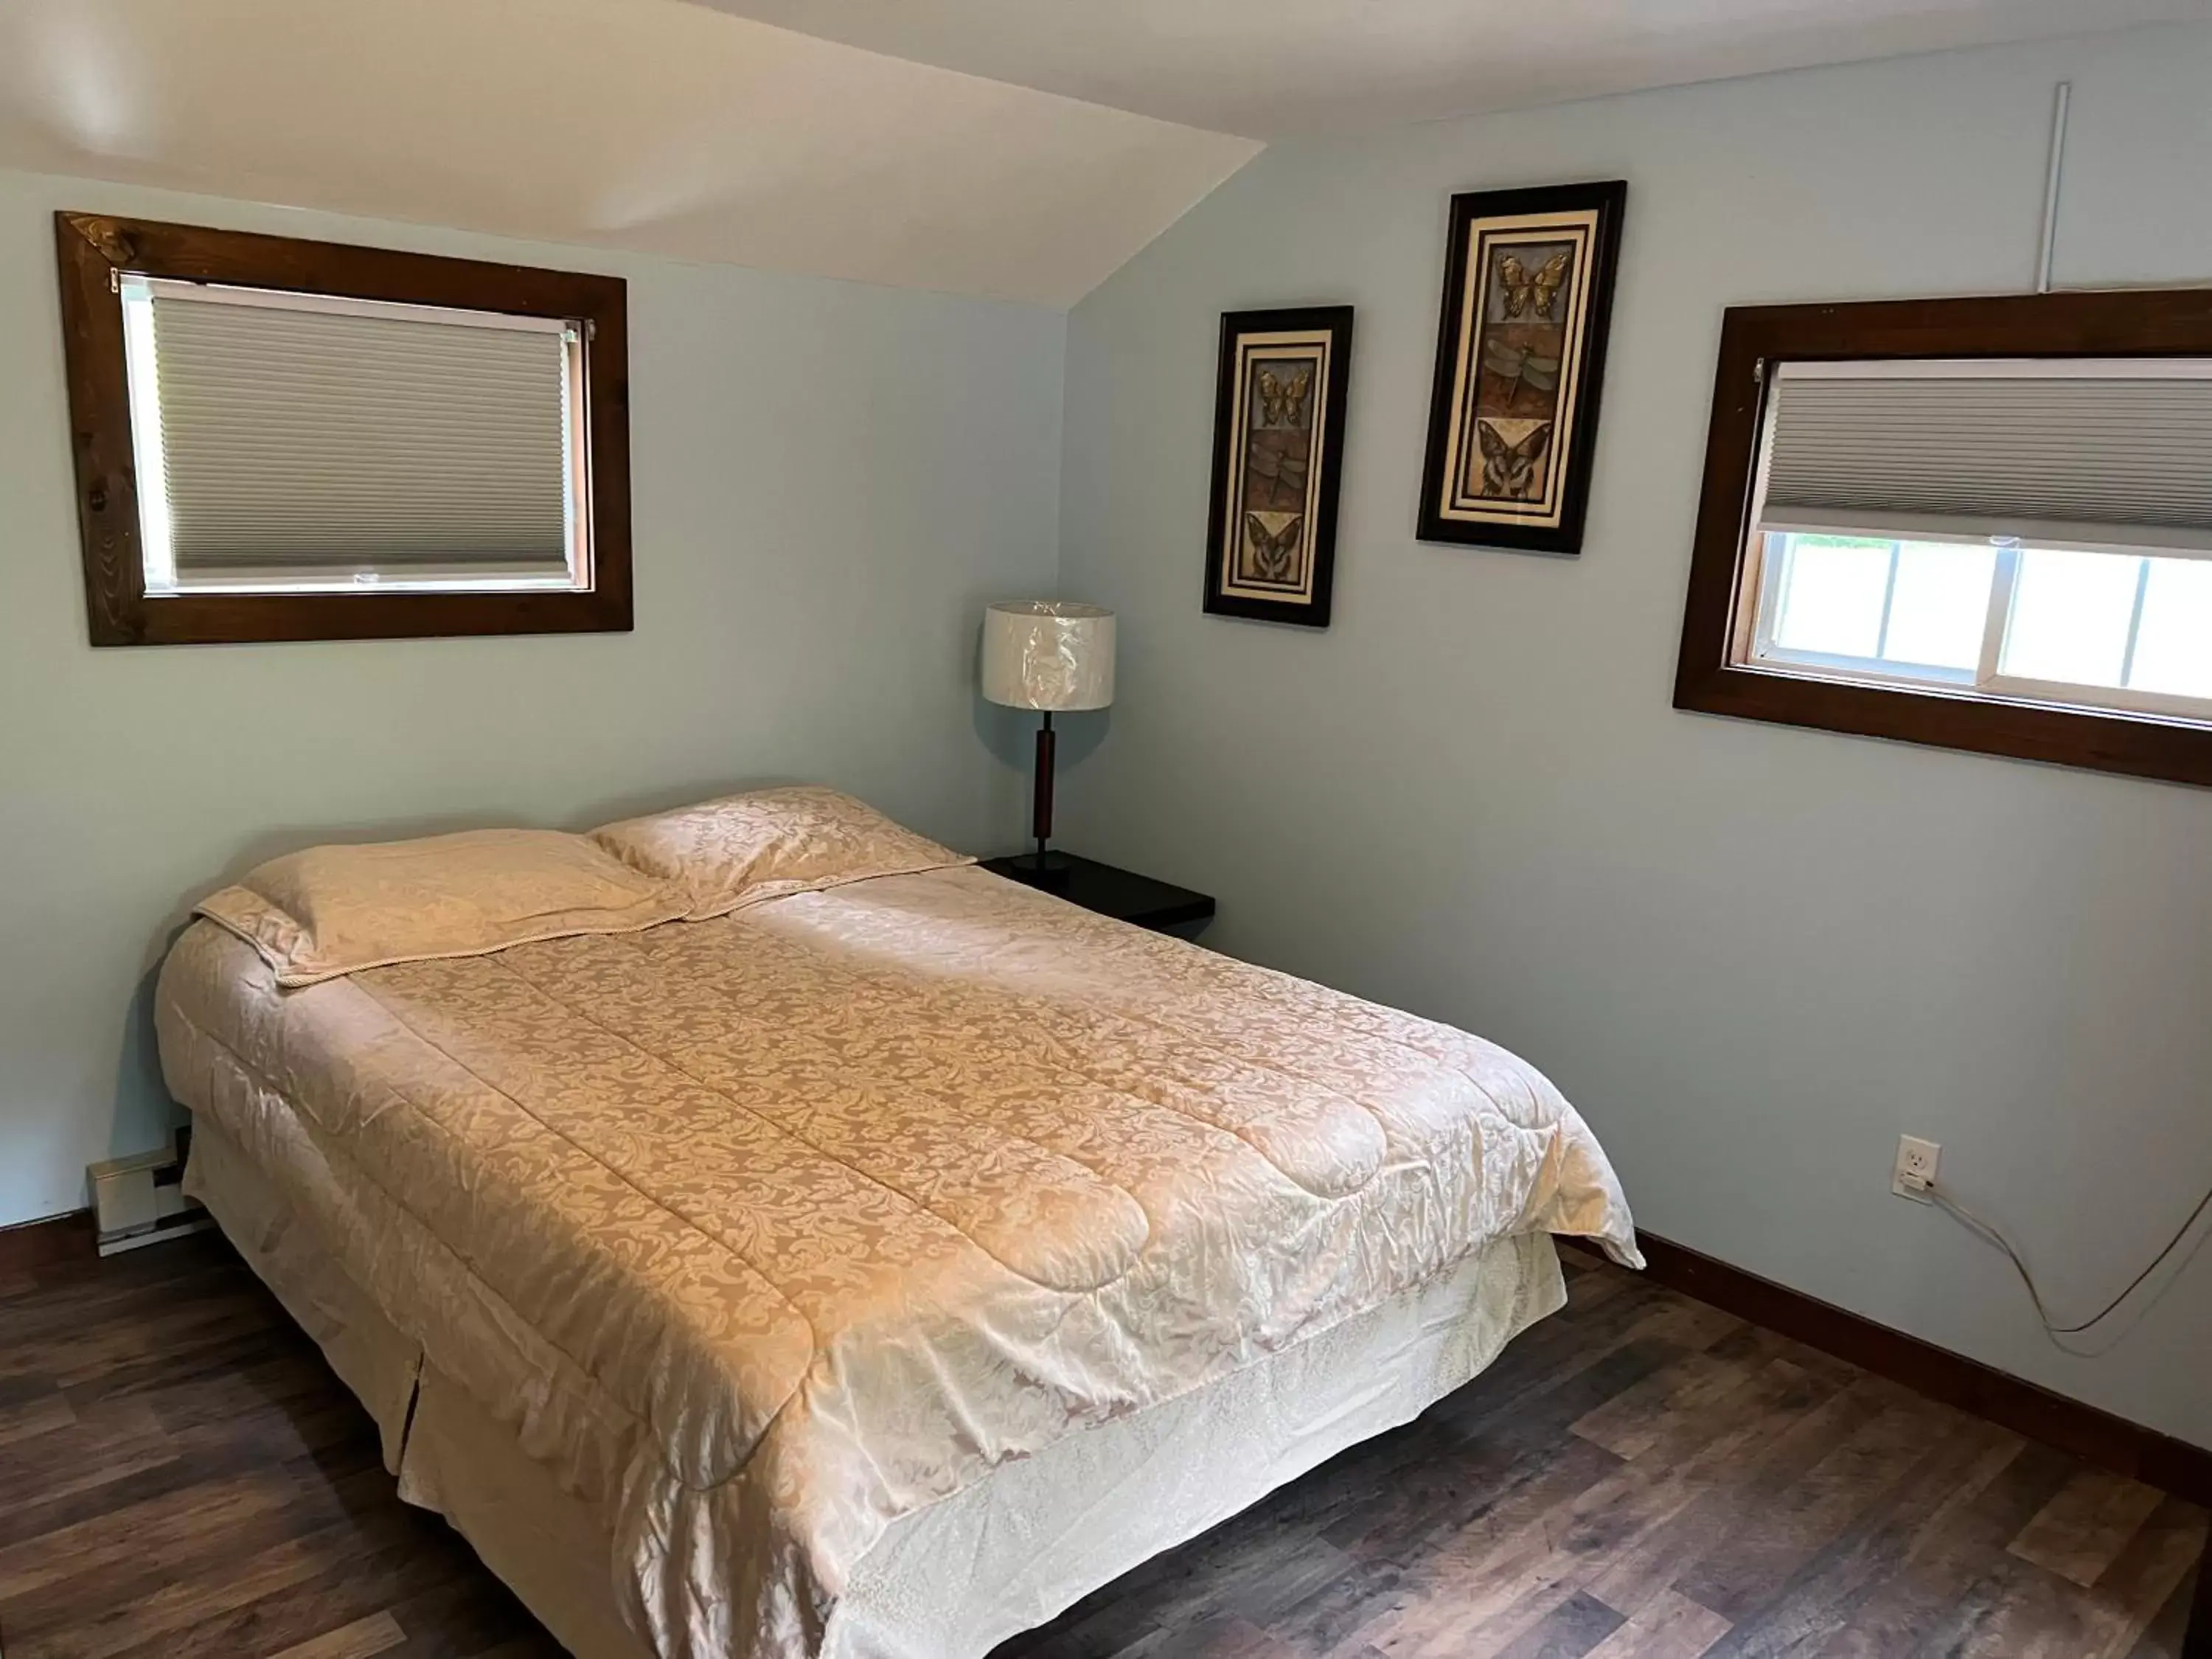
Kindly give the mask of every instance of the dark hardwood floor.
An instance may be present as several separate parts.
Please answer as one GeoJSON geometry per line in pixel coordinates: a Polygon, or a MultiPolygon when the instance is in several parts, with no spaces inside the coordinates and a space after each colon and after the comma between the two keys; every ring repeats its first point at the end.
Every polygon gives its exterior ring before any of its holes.
{"type": "MultiPolygon", "coordinates": [[[[1347,1453],[1224,1526],[1143,1568],[1001,1650],[998,1659],[1318,1658],[1693,1659],[1695,1656],[1983,1656],[2137,1659],[2179,1654],[2207,1516],[2197,1508],[2092,1468],[1630,1275],[1573,1257],[1571,1308],[1522,1338],[1490,1372],[1408,1426],[1347,1453]]],[[[0,1273],[0,1649],[9,1659],[552,1659],[558,1650],[441,1522],[397,1502],[365,1416],[227,1246],[206,1235],[97,1265],[77,1258],[0,1273]]]]}

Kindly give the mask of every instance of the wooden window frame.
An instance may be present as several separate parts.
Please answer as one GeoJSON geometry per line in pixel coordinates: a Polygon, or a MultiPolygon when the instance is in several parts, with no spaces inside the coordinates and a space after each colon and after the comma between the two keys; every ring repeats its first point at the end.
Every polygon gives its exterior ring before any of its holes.
{"type": "Polygon", "coordinates": [[[1755,619],[1744,590],[1770,366],[1786,361],[2212,356],[2212,289],[2135,290],[1729,308],[1724,314],[1674,700],[1674,708],[2194,784],[2212,784],[2212,724],[2149,711],[2004,701],[1929,684],[1873,684],[1798,676],[1737,661],[1738,646],[1755,619]]]}
{"type": "Polygon", "coordinates": [[[623,631],[632,629],[625,283],[620,278],[97,215],[57,212],[54,224],[90,642],[112,646],[623,631]],[[569,319],[584,325],[586,487],[592,586],[578,590],[263,593],[146,593],[122,307],[115,281],[122,272],[304,294],[569,319]]]}

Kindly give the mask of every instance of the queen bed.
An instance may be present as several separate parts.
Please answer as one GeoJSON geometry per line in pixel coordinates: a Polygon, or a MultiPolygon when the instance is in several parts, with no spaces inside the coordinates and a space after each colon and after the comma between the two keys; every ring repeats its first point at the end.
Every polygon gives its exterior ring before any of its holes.
{"type": "Polygon", "coordinates": [[[293,854],[209,899],[165,964],[156,1007],[165,1074],[196,1119],[188,1186],[374,1414],[403,1496],[442,1512],[579,1659],[968,1659],[1460,1385],[1565,1297],[1549,1234],[1584,1236],[1634,1265],[1632,1220],[1596,1141],[1541,1075],[1481,1039],[1091,915],[982,871],[830,790],[765,790],[574,836],[512,830],[293,854]]]}

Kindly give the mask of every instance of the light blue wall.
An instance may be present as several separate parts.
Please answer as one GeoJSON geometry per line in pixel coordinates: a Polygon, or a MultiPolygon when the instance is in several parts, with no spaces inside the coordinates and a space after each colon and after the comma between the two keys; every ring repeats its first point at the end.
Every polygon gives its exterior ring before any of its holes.
{"type": "Polygon", "coordinates": [[[1055,553],[1064,318],[1044,309],[556,249],[43,178],[0,174],[0,1224],[79,1206],[88,1161],[157,1145],[169,1114],[153,1066],[144,986],[191,899],[258,860],[302,844],[506,821],[578,827],[749,781],[814,778],[848,788],[956,846],[996,847],[1019,837],[1024,729],[976,702],[972,661],[980,609],[993,599],[1050,590],[1055,553]],[[49,214],[68,206],[616,272],[629,280],[636,631],[616,635],[116,650],[87,646],[49,214]]]}
{"type": "Polygon", "coordinates": [[[1220,894],[1217,945],[1486,1031],[1551,1070],[1597,1124],[1655,1230],[2172,1432],[2212,1443],[2212,1261],[2197,1261],[2109,1358],[2065,1360],[2042,1343],[2000,1261],[1886,1187],[1899,1130],[1944,1141],[1947,1176],[2023,1236],[2061,1308],[2092,1307],[2131,1273],[2212,1178],[2212,793],[1674,713],[1668,702],[1720,307],[1735,301],[2009,289],[2033,270],[2051,84],[2076,84],[2060,280],[2212,280],[2212,30],[2191,27],[1743,82],[1269,151],[1073,314],[562,250],[132,190],[0,173],[0,1224],[78,1204],[86,1161],[155,1144],[167,1116],[149,1052],[145,980],[192,896],[265,855],[319,839],[511,821],[576,825],[753,779],[814,776],[856,790],[933,834],[979,848],[1018,836],[1026,726],[974,698],[974,613],[1000,596],[1058,587],[1124,613],[1119,702],[1064,737],[1063,839],[1220,894]],[[84,635],[47,213],[67,205],[618,271],[631,280],[639,628],[632,635],[92,652],[84,635]],[[1425,546],[1411,538],[1447,196],[1455,189],[1612,176],[1632,185],[1588,550],[1579,562],[1425,546]],[[1202,617],[1198,607],[1217,316],[1228,307],[1340,300],[1359,307],[1334,627],[1322,635],[1202,617]]]}
{"type": "Polygon", "coordinates": [[[2059,1309],[2092,1310],[2153,1254],[2212,1177],[2212,792],[1674,712],[1669,698],[1721,310],[1727,303],[2018,290],[2033,274],[2053,83],[2072,78],[2074,137],[2057,268],[2061,283],[2212,280],[2212,29],[2197,27],[1768,77],[1269,150],[1081,305],[1070,320],[1060,591],[1118,609],[1122,654],[1116,706],[1071,739],[1063,810],[1066,843],[1218,893],[1223,947],[1492,1035],[1548,1070],[1598,1127],[1647,1225],[1680,1242],[2165,1430],[2212,1444],[2212,1251],[2198,1261],[2110,1358],[2069,1360],[2046,1346],[2004,1263],[1939,1213],[1891,1197],[1888,1165],[1902,1130],[1944,1143],[1946,1177],[2022,1238],[2059,1309]],[[1578,562],[1421,544],[1413,538],[1449,195],[1456,190],[1612,177],[1632,185],[1588,542],[1578,562]],[[1217,327],[1224,309],[1343,301],[1358,307],[1333,629],[1322,634],[1202,616],[1200,605],[1217,327]]]}

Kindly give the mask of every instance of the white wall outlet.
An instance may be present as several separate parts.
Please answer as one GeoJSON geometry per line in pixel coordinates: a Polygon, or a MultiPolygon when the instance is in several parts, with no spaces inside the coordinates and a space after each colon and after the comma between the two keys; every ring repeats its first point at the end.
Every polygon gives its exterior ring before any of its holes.
{"type": "Polygon", "coordinates": [[[1895,1195],[1923,1203],[1932,1202],[1928,1191],[1936,1180],[1942,1152],[1940,1145],[1911,1136],[1900,1136],[1894,1169],[1893,1188],[1895,1195]]]}

